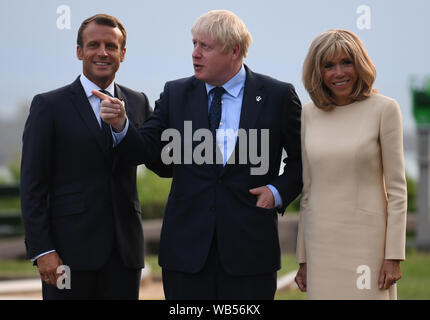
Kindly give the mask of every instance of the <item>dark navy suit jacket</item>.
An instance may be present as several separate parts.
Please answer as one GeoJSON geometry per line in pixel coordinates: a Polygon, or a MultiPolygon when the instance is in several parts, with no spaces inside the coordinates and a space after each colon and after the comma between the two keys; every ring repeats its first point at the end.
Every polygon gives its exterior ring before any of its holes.
{"type": "MultiPolygon", "coordinates": [[[[128,164],[116,155],[105,139],[78,77],[72,84],[34,97],[24,131],[21,170],[21,193],[22,213],[25,229],[25,240],[28,258],[32,258],[51,249],[55,249],[64,263],[74,270],[91,270],[100,268],[108,259],[112,246],[115,240],[125,266],[132,268],[140,268],[144,266],[143,237],[140,215],[141,211],[136,188],[136,167],[128,164]]],[[[151,110],[146,96],[120,85],[115,85],[115,96],[124,99],[131,125],[138,127],[149,117],[151,110]]]]}
{"type": "MultiPolygon", "coordinates": [[[[244,164],[237,163],[240,144],[248,141],[238,140],[235,151],[236,164],[227,164],[218,175],[215,164],[174,164],[170,166],[173,181],[165,212],[161,235],[159,262],[162,267],[171,270],[187,272],[198,272],[204,265],[215,232],[221,261],[226,271],[235,275],[251,275],[272,272],[280,268],[280,249],[277,224],[277,213],[275,209],[265,209],[256,207],[257,197],[249,193],[249,189],[272,184],[279,191],[283,201],[283,207],[278,211],[283,212],[288,204],[292,202],[301,191],[302,183],[300,130],[301,105],[292,85],[251,71],[246,66],[246,79],[239,128],[246,130],[249,134],[249,129],[270,129],[269,155],[269,169],[265,175],[251,175],[250,170],[253,165],[248,161],[244,164]],[[287,151],[284,173],[279,175],[283,148],[287,151]]],[[[184,148],[184,121],[192,121],[192,132],[204,128],[209,129],[208,120],[208,101],[205,84],[194,77],[190,77],[166,83],[164,91],[157,103],[153,114],[144,125],[137,130],[131,127],[117,149],[135,164],[154,161],[163,146],[160,139],[161,133],[168,128],[177,129],[181,134],[181,144],[184,148]]],[[[200,143],[194,141],[192,145],[194,149],[200,143]]],[[[257,145],[259,155],[261,150],[261,145],[257,145]]]]}

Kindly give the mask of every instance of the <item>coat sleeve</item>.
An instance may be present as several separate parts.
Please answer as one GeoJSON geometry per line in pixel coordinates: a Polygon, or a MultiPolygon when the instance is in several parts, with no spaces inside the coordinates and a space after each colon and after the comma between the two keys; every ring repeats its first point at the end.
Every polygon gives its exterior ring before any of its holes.
{"type": "Polygon", "coordinates": [[[302,175],[301,152],[300,134],[301,130],[301,112],[302,110],[301,103],[297,95],[293,86],[289,84],[287,90],[285,90],[283,114],[282,132],[281,133],[282,140],[281,142],[283,147],[287,153],[287,157],[283,160],[285,165],[283,174],[274,179],[271,183],[278,191],[282,198],[282,208],[278,209],[279,213],[283,213],[288,205],[299,195],[302,188],[302,175]]]}
{"type": "Polygon", "coordinates": [[[406,183],[403,150],[403,133],[400,107],[395,100],[391,100],[385,107],[382,114],[380,125],[380,139],[383,169],[387,198],[388,202],[387,209],[387,226],[385,242],[385,259],[392,259],[405,260],[406,228],[407,198],[406,183]]]}
{"type": "Polygon", "coordinates": [[[306,248],[304,234],[304,230],[305,224],[304,220],[308,206],[309,188],[310,190],[311,180],[310,169],[307,155],[305,145],[305,124],[306,126],[305,112],[306,108],[303,108],[302,112],[301,131],[301,140],[302,164],[303,184],[302,195],[300,203],[300,211],[298,227],[297,243],[296,252],[296,259],[297,263],[306,263],[306,248]]]}
{"type": "Polygon", "coordinates": [[[118,145],[116,148],[116,152],[125,157],[129,164],[135,165],[144,164],[157,173],[162,176],[169,176],[171,169],[167,167],[160,170],[161,152],[163,146],[161,139],[162,132],[168,127],[168,101],[167,103],[168,90],[167,83],[164,90],[159,99],[155,104],[154,112],[149,117],[138,129],[130,126],[123,140],[118,145]]]}
{"type": "Polygon", "coordinates": [[[25,125],[23,137],[20,184],[21,202],[21,208],[25,231],[25,242],[27,250],[27,257],[30,259],[44,252],[55,249],[50,233],[49,212],[49,193],[51,180],[52,158],[52,152],[54,145],[54,124],[52,115],[49,106],[41,95],[36,95],[32,101],[28,118],[25,125]]]}
{"type": "MultiPolygon", "coordinates": [[[[162,162],[161,155],[161,151],[158,153],[160,156],[150,161],[146,161],[145,166],[156,174],[161,177],[166,178],[172,177],[173,173],[172,171],[173,165],[167,165],[162,162]]],[[[146,95],[142,92],[143,98],[143,104],[145,107],[144,114],[144,118],[145,120],[140,123],[139,124],[139,128],[140,127],[150,118],[153,113],[153,111],[151,107],[148,99],[146,95]]]]}

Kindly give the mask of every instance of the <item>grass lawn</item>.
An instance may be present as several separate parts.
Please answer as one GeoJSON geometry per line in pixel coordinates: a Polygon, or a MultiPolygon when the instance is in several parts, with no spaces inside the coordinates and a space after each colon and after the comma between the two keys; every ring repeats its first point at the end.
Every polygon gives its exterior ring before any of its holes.
{"type": "MultiPolygon", "coordinates": [[[[414,250],[407,250],[406,261],[401,264],[403,277],[398,283],[398,300],[430,300],[430,253],[420,253],[414,250]]],[[[0,280],[24,277],[38,277],[37,267],[33,267],[31,262],[24,260],[2,260],[0,263],[0,280]]],[[[293,254],[286,254],[282,256],[282,268],[278,273],[279,277],[298,268],[293,254]]],[[[302,293],[298,290],[284,291],[276,293],[275,299],[280,300],[301,300],[306,299],[306,294],[302,293]]],[[[146,264],[150,266],[152,274],[157,278],[161,278],[161,269],[158,265],[158,256],[146,256],[146,264]]]]}
{"type": "Polygon", "coordinates": [[[0,279],[2,280],[22,278],[32,278],[40,276],[36,267],[32,265],[34,264],[28,260],[0,260],[0,279]]]}
{"type": "Polygon", "coordinates": [[[406,255],[406,260],[401,263],[402,271],[402,278],[398,283],[398,299],[403,300],[430,300],[430,253],[420,253],[414,250],[407,250],[406,255]]]}

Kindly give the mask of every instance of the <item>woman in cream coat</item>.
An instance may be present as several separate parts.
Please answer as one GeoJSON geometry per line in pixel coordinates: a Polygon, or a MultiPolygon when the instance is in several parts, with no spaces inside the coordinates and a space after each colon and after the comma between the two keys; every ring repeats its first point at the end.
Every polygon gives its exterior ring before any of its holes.
{"type": "Polygon", "coordinates": [[[406,214],[407,198],[403,153],[402,125],[400,108],[395,100],[376,93],[372,88],[376,73],[375,68],[360,40],[354,33],[343,30],[330,30],[316,37],[312,43],[303,66],[303,82],[313,101],[303,106],[302,121],[303,191],[301,205],[297,250],[297,261],[301,266],[295,279],[300,289],[307,292],[308,299],[397,299],[396,282],[401,276],[400,261],[405,259],[406,214]]]}

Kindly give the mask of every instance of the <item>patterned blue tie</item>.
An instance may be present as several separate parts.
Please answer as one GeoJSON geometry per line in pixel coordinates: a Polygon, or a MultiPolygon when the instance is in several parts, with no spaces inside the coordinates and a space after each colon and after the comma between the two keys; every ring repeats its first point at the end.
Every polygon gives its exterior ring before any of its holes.
{"type": "Polygon", "coordinates": [[[215,87],[209,92],[213,93],[213,97],[209,113],[209,127],[213,135],[214,140],[216,141],[216,129],[218,129],[221,118],[222,108],[222,99],[221,101],[222,96],[225,91],[226,90],[222,87],[215,87]]]}
{"type": "MultiPolygon", "coordinates": [[[[216,137],[216,129],[218,129],[220,123],[222,111],[222,101],[221,99],[224,92],[225,94],[225,89],[222,87],[216,87],[209,91],[213,93],[213,97],[210,108],[209,113],[209,127],[212,133],[213,139],[214,160],[214,164],[216,164],[216,153],[217,147],[216,149],[217,144],[216,137]]],[[[223,166],[221,163],[220,165],[216,165],[216,169],[218,176],[222,170],[223,166]]]]}

